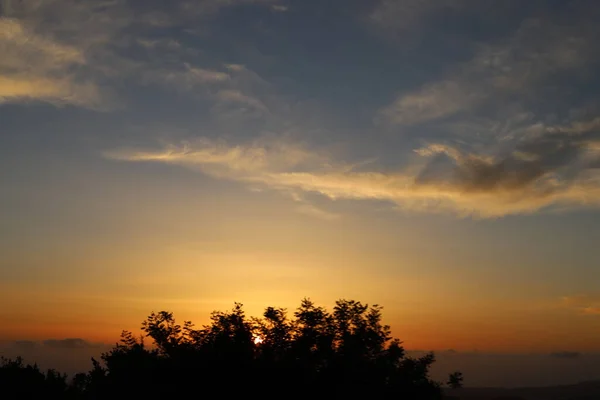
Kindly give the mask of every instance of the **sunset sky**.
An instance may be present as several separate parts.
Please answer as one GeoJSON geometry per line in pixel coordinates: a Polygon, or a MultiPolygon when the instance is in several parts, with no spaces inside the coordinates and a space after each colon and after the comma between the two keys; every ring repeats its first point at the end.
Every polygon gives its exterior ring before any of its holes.
{"type": "Polygon", "coordinates": [[[168,310],[201,326],[213,310],[228,310],[237,300],[254,316],[270,305],[294,309],[304,296],[330,308],[339,297],[384,305],[384,319],[407,348],[505,353],[600,352],[600,49],[600,6],[596,1],[438,0],[201,0],[197,1],[119,0],[0,0],[0,340],[4,342],[80,338],[91,343],[116,341],[122,329],[136,330],[150,311],[168,310]]]}

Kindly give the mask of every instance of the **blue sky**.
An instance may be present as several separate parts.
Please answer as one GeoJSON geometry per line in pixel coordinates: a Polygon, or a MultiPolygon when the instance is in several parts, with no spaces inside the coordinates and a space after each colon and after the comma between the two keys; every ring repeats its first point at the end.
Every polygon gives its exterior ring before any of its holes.
{"type": "Polygon", "coordinates": [[[255,311],[271,302],[290,307],[305,295],[330,304],[335,298],[348,297],[385,304],[393,322],[414,319],[399,331],[413,348],[481,348],[497,351],[598,351],[593,333],[600,329],[599,254],[596,249],[600,196],[600,116],[597,96],[600,53],[597,47],[599,7],[593,1],[398,0],[346,1],[266,0],[134,1],[0,1],[0,276],[1,300],[15,305],[0,315],[9,328],[0,340],[73,338],[106,341],[156,307],[169,307],[193,317],[241,300],[255,311]],[[430,332],[448,329],[443,340],[430,332]],[[50,322],[52,313],[61,313],[60,322],[50,322]]]}
{"type": "MultiPolygon", "coordinates": [[[[301,182],[282,182],[283,186],[295,192],[313,191],[332,197],[367,199],[374,197],[412,210],[441,211],[480,217],[531,214],[547,208],[578,208],[595,205],[597,187],[594,176],[597,120],[595,116],[594,75],[597,52],[591,40],[595,7],[579,2],[531,2],[521,6],[488,2],[343,2],[284,4],[275,1],[173,2],[166,9],[159,4],[110,2],[68,7],[59,1],[39,6],[9,2],[4,5],[3,33],[7,57],[4,63],[3,118],[6,131],[7,148],[45,139],[66,152],[68,145],[108,151],[131,147],[179,146],[191,140],[186,154],[173,163],[197,164],[206,169],[207,161],[188,153],[197,147],[226,154],[235,145],[251,151],[271,146],[288,146],[287,151],[323,152],[305,164],[330,164],[335,172],[350,168],[357,172],[307,187],[301,182]],[[341,179],[355,186],[366,186],[360,179],[362,170],[391,181],[376,183],[379,193],[343,192],[331,186],[341,179]],[[200,137],[209,142],[195,144],[200,137]]],[[[296,172],[298,165],[262,166],[296,172]]],[[[266,179],[233,176],[230,170],[227,179],[266,179]]],[[[217,163],[229,170],[230,159],[217,163]]],[[[252,158],[251,153],[227,157],[252,158]]]]}

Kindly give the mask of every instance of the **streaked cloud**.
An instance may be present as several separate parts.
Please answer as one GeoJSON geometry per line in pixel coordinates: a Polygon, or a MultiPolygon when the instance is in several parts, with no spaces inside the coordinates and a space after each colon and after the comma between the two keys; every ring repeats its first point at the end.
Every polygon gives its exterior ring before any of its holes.
{"type": "Polygon", "coordinates": [[[381,0],[377,5],[369,16],[372,22],[391,32],[398,33],[403,33],[415,27],[436,12],[442,11],[447,8],[458,8],[462,2],[461,0],[381,0]]]}
{"type": "Polygon", "coordinates": [[[187,142],[180,146],[168,146],[165,150],[153,151],[143,151],[122,149],[106,153],[107,157],[119,160],[164,162],[198,168],[212,175],[251,181],[255,177],[270,173],[282,172],[295,168],[312,167],[327,160],[324,156],[309,151],[300,145],[296,145],[280,138],[264,137],[242,145],[229,145],[226,141],[201,138],[193,142],[187,142]]]}
{"type": "Polygon", "coordinates": [[[333,221],[339,219],[340,215],[335,213],[329,212],[319,208],[311,204],[305,204],[298,206],[295,210],[300,213],[313,217],[321,219],[328,221],[333,221]]]}
{"type": "Polygon", "coordinates": [[[276,4],[282,2],[279,0],[204,0],[202,1],[185,1],[181,3],[181,9],[188,13],[207,14],[215,13],[225,8],[230,7],[249,5],[277,7],[275,6],[286,7],[283,5],[276,4]]]}
{"type": "Polygon", "coordinates": [[[70,338],[66,339],[48,339],[36,341],[30,340],[0,341],[0,353],[7,358],[23,357],[26,363],[35,363],[42,369],[46,369],[53,368],[58,370],[62,373],[66,373],[72,376],[77,373],[88,371],[91,367],[91,357],[99,359],[103,353],[110,351],[114,344],[96,343],[86,339],[80,338],[70,338]]]}
{"type": "Polygon", "coordinates": [[[582,295],[576,295],[566,296],[562,298],[562,301],[565,306],[572,308],[576,310],[580,313],[584,315],[600,315],[600,296],[596,295],[580,294],[582,295]]]}
{"type": "Polygon", "coordinates": [[[18,340],[13,342],[13,346],[17,348],[25,350],[29,350],[35,348],[38,344],[37,342],[29,340],[18,340]]]}
{"type": "Polygon", "coordinates": [[[238,90],[222,90],[216,93],[217,100],[224,103],[235,103],[257,109],[263,111],[267,111],[267,109],[263,102],[253,97],[247,95],[238,90]]]}
{"type": "Polygon", "coordinates": [[[600,127],[591,122],[579,122],[566,126],[547,127],[544,134],[519,143],[505,153],[472,153],[458,146],[434,143],[415,150],[420,159],[407,168],[393,172],[355,170],[354,164],[334,159],[329,154],[285,141],[260,140],[249,143],[235,145],[204,139],[178,147],[173,146],[157,151],[116,151],[106,155],[111,158],[132,161],[145,161],[169,163],[194,168],[215,177],[262,185],[278,190],[318,193],[331,199],[384,200],[395,204],[402,209],[424,212],[451,212],[461,216],[471,216],[485,218],[516,214],[527,214],[554,207],[565,209],[583,207],[596,207],[600,205],[600,171],[591,163],[597,159],[589,156],[588,143],[600,135],[600,127]]]}
{"type": "MultiPolygon", "coordinates": [[[[67,104],[94,109],[103,110],[120,106],[116,91],[125,77],[132,84],[158,83],[185,91],[195,91],[199,86],[226,82],[231,78],[228,72],[204,66],[200,50],[183,45],[178,39],[164,34],[164,28],[177,26],[191,29],[221,9],[247,5],[285,7],[276,1],[264,0],[214,0],[198,2],[181,2],[156,9],[146,8],[138,9],[139,4],[127,1],[94,1],[52,0],[47,2],[4,0],[0,4],[3,15],[0,20],[0,102],[42,101],[58,105],[67,104]],[[144,48],[151,54],[142,55],[133,50],[136,46],[144,48]],[[165,52],[170,52],[169,57],[165,57],[165,52]]],[[[232,72],[240,72],[244,67],[232,65],[232,72]]],[[[248,105],[249,98],[237,98],[248,105]]]]}
{"type": "Polygon", "coordinates": [[[415,92],[400,96],[391,104],[383,108],[380,112],[379,119],[395,125],[412,125],[433,120],[454,114],[471,106],[484,97],[483,93],[479,93],[477,88],[468,87],[464,82],[458,82],[449,80],[426,85],[415,92]]]}
{"type": "Polygon", "coordinates": [[[185,65],[186,70],[183,75],[183,79],[191,84],[198,83],[222,82],[228,80],[229,76],[227,73],[199,68],[194,67],[186,63],[185,65]]]}
{"type": "Polygon", "coordinates": [[[41,2],[33,0],[3,0],[0,5],[3,11],[1,44],[4,54],[0,62],[0,73],[7,87],[3,94],[5,101],[18,102],[35,100],[47,102],[57,105],[69,104],[99,110],[115,109],[122,105],[115,95],[115,91],[111,84],[112,77],[129,75],[136,64],[132,59],[119,55],[115,49],[129,37],[124,31],[134,20],[129,4],[123,1],[92,1],[54,0],[41,2]],[[26,81],[35,82],[28,88],[26,81]]]}
{"type": "Polygon", "coordinates": [[[152,39],[137,38],[137,43],[146,48],[151,49],[161,48],[174,49],[179,49],[183,46],[178,41],[171,39],[160,39],[150,40],[152,39]]]}
{"type": "Polygon", "coordinates": [[[576,359],[581,357],[583,353],[578,352],[568,351],[562,351],[560,352],[555,352],[550,354],[550,356],[554,358],[565,359],[576,359]]]}
{"type": "Polygon", "coordinates": [[[144,81],[149,84],[154,84],[159,83],[167,87],[183,91],[195,91],[200,86],[222,83],[230,79],[230,75],[226,72],[201,68],[184,62],[179,68],[175,68],[150,70],[144,73],[144,81]]]}
{"type": "Polygon", "coordinates": [[[101,98],[101,92],[95,83],[77,78],[77,69],[87,64],[86,55],[78,48],[60,43],[47,37],[37,34],[29,29],[18,20],[0,17],[0,69],[0,102],[19,102],[36,100],[59,104],[71,104],[85,107],[96,108],[100,106],[101,98]]]}
{"type": "Polygon", "coordinates": [[[103,344],[96,344],[92,343],[80,338],[67,338],[65,339],[49,339],[43,341],[43,345],[54,348],[73,349],[79,349],[99,347],[103,346],[103,344]]]}
{"type": "MultiPolygon", "coordinates": [[[[507,103],[514,105],[516,101],[510,97],[517,93],[521,97],[516,103],[526,108],[538,106],[540,91],[548,85],[555,86],[560,73],[568,72],[581,74],[585,71],[591,71],[600,58],[599,54],[590,38],[590,30],[600,33],[592,20],[582,20],[580,25],[565,24],[558,17],[543,19],[533,18],[525,19],[514,33],[508,37],[492,43],[471,43],[475,53],[469,61],[449,65],[441,79],[427,82],[416,88],[402,91],[389,105],[382,107],[375,121],[396,125],[413,125],[435,121],[462,113],[463,118],[472,117],[480,107],[490,106],[500,110],[507,108],[507,103]]],[[[407,8],[412,11],[444,8],[443,4],[399,1],[392,7],[407,8]]],[[[446,6],[461,7],[462,1],[448,1],[446,6]]],[[[584,15],[586,9],[578,11],[584,15]]],[[[573,74],[571,79],[578,80],[573,74]]]]}

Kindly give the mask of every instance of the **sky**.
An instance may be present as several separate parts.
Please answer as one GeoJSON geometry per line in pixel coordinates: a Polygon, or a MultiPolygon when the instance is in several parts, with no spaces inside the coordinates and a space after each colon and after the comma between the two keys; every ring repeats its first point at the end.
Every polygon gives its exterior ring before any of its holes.
{"type": "Polygon", "coordinates": [[[340,298],[384,305],[384,319],[407,348],[507,354],[600,353],[600,252],[596,251],[600,227],[600,145],[599,63],[600,6],[592,1],[518,0],[251,0],[146,1],[0,0],[0,340],[6,343],[61,343],[64,338],[89,343],[113,343],[123,329],[135,330],[151,311],[170,310],[181,320],[207,323],[210,311],[227,309],[241,301],[250,315],[259,315],[266,306],[296,307],[304,296],[330,308],[340,298]]]}

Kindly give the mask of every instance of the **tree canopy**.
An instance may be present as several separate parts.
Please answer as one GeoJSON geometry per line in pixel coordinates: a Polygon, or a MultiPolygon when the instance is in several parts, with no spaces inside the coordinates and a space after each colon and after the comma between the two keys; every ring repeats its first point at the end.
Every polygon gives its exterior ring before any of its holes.
{"type": "MultiPolygon", "coordinates": [[[[67,377],[53,370],[43,373],[36,366],[24,365],[22,360],[4,360],[0,366],[0,381],[5,393],[15,393],[15,398],[94,399],[123,398],[128,395],[137,398],[165,398],[180,396],[235,398],[241,396],[265,398],[305,397],[316,398],[373,398],[382,396],[388,398],[433,400],[442,398],[442,384],[431,379],[428,372],[435,359],[433,352],[417,358],[407,356],[400,341],[391,337],[389,326],[382,323],[382,307],[349,300],[338,300],[331,312],[305,298],[291,316],[284,308],[267,307],[261,318],[246,317],[242,304],[237,303],[229,312],[212,312],[210,324],[197,329],[189,320],[177,324],[172,312],[152,312],[142,324],[142,333],[139,337],[128,331],[123,331],[119,342],[98,361],[93,358],[90,372],[78,374],[67,384],[67,377]]],[[[462,374],[456,372],[449,375],[447,385],[456,388],[462,385],[462,374]]]]}

